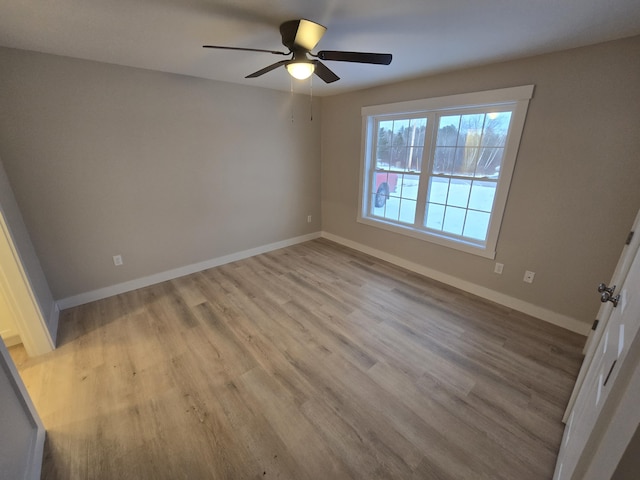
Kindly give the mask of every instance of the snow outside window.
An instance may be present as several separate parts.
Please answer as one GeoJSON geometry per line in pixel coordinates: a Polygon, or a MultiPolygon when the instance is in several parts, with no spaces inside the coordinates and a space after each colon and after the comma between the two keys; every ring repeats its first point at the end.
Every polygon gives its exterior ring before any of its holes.
{"type": "Polygon", "coordinates": [[[364,140],[360,205],[358,221],[364,223],[494,259],[498,236],[529,100],[533,92],[533,85],[489,91],[362,108],[364,140]]]}

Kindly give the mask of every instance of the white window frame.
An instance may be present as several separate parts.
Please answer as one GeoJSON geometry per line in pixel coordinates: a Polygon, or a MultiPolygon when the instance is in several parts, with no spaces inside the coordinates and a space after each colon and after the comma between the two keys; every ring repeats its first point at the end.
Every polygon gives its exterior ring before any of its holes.
{"type": "Polygon", "coordinates": [[[529,102],[533,95],[534,85],[528,85],[501,89],[373,106],[362,107],[362,145],[358,215],[357,222],[445,246],[491,259],[495,258],[497,241],[500,230],[529,102]],[[488,108],[504,109],[506,106],[513,107],[510,127],[504,150],[502,162],[487,233],[486,241],[481,242],[416,227],[369,215],[372,196],[370,189],[376,165],[372,149],[374,142],[376,120],[400,115],[413,116],[423,116],[428,117],[418,199],[418,210],[426,205],[428,179],[431,171],[435,148],[435,135],[437,131],[435,120],[437,114],[445,113],[449,110],[488,108]]]}

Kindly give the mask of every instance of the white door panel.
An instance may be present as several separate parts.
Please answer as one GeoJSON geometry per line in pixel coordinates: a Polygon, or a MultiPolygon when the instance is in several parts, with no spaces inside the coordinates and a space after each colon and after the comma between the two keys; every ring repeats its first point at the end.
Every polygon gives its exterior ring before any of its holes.
{"type": "Polygon", "coordinates": [[[617,306],[612,305],[612,313],[602,331],[598,344],[594,346],[593,357],[584,375],[583,382],[568,419],[554,477],[558,480],[575,480],[582,479],[593,453],[603,446],[598,443],[621,399],[614,393],[626,390],[625,382],[615,383],[629,356],[630,347],[639,335],[640,323],[640,255],[637,250],[624,278],[614,294],[617,295],[617,306]]]}
{"type": "MultiPolygon", "coordinates": [[[[575,385],[562,421],[567,422],[569,415],[573,409],[574,403],[584,382],[586,374],[592,362],[598,346],[602,337],[610,316],[614,309],[611,302],[605,302],[601,306],[597,315],[598,328],[594,331],[591,331],[584,350],[585,354],[585,358],[582,365],[575,385]]],[[[621,255],[609,285],[621,285],[626,277],[630,267],[640,247],[640,211],[639,211],[632,226],[628,242],[623,247],[621,255]]]]}

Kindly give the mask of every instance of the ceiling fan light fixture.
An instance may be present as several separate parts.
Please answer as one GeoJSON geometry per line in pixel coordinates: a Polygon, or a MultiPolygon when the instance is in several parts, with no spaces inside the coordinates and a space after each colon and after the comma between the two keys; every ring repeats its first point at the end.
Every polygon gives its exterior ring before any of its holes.
{"type": "Polygon", "coordinates": [[[306,19],[284,21],[280,26],[280,32],[282,39],[282,44],[287,48],[287,52],[254,48],[213,45],[203,45],[204,48],[257,52],[261,52],[287,56],[291,55],[289,59],[276,62],[246,76],[245,78],[257,78],[284,65],[292,78],[304,80],[310,77],[315,73],[323,82],[329,84],[341,79],[335,73],[319,60],[323,60],[380,65],[390,65],[392,58],[392,54],[325,50],[315,53],[311,53],[326,31],[326,27],[306,19]]]}
{"type": "Polygon", "coordinates": [[[315,64],[312,62],[294,61],[286,65],[287,70],[291,76],[299,80],[303,80],[309,78],[314,72],[315,68],[315,64]]]}

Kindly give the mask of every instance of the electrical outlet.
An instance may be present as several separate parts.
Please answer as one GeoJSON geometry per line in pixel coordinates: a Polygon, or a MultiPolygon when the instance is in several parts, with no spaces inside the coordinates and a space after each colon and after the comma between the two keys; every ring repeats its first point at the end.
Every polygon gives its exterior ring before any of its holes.
{"type": "Polygon", "coordinates": [[[113,256],[113,261],[115,266],[119,266],[123,265],[123,260],[121,255],[117,255],[113,256]]]}
{"type": "Polygon", "coordinates": [[[503,272],[504,264],[497,262],[496,261],[494,269],[494,273],[498,274],[502,274],[503,272]]]}
{"type": "Polygon", "coordinates": [[[312,215],[308,215],[307,218],[307,222],[310,223],[312,222],[312,215]]]}
{"type": "Polygon", "coordinates": [[[523,281],[527,283],[533,283],[535,275],[535,272],[529,271],[525,271],[523,281]]]}

